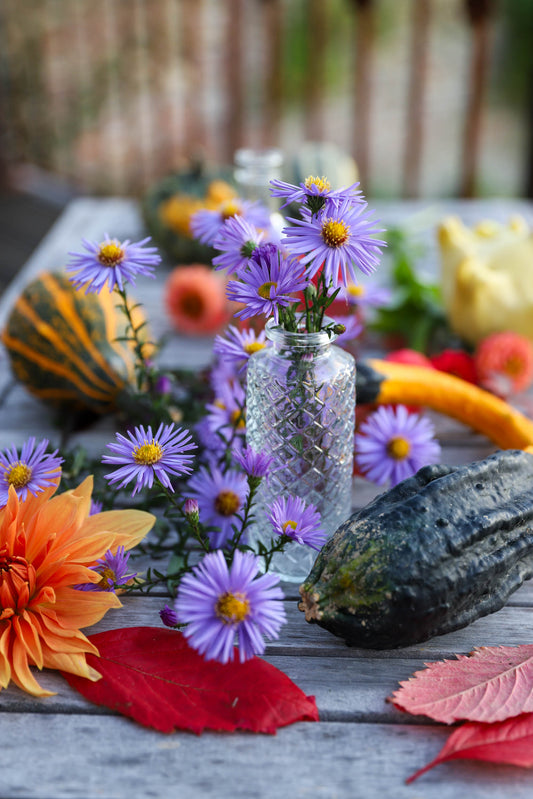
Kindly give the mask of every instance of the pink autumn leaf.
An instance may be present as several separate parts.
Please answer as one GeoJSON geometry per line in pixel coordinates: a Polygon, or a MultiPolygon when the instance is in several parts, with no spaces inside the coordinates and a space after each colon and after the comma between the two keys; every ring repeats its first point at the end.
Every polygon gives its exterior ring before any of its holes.
{"type": "Polygon", "coordinates": [[[467,723],[458,728],[450,735],[438,756],[432,761],[407,779],[408,784],[435,766],[454,759],[466,759],[528,767],[533,766],[533,713],[528,713],[504,721],[491,724],[475,723],[467,723]]]}
{"type": "Polygon", "coordinates": [[[443,661],[426,664],[427,669],[417,672],[407,681],[400,683],[400,687],[389,700],[400,709],[415,715],[425,715],[437,721],[448,723],[463,720],[491,723],[533,711],[533,644],[514,647],[484,647],[476,649],[468,656],[458,655],[456,661],[443,661]]]}

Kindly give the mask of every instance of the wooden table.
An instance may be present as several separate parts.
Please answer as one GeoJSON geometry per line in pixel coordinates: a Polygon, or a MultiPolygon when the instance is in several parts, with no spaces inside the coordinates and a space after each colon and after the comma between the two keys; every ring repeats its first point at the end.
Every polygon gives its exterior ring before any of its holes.
{"type": "MultiPolygon", "coordinates": [[[[45,672],[39,680],[58,695],[37,700],[12,687],[0,693],[0,796],[4,799],[71,799],[161,797],[277,797],[317,797],[361,799],[444,799],[454,797],[514,799],[533,796],[533,772],[516,768],[461,762],[440,766],[409,787],[403,780],[438,754],[450,728],[400,713],[385,701],[395,688],[426,662],[468,652],[476,646],[531,643],[533,639],[533,586],[527,585],[513,595],[507,607],[465,629],[406,649],[376,652],[346,648],[343,642],[321,629],[307,624],[297,608],[295,587],[286,586],[288,622],[278,640],[267,647],[266,659],[289,675],[308,694],[316,695],[321,722],[301,723],[280,730],[276,736],[243,734],[159,734],[84,701],[54,672],[45,672]]],[[[78,200],[71,204],[0,301],[0,325],[24,283],[42,269],[61,268],[70,249],[79,248],[81,236],[97,239],[106,231],[117,237],[141,238],[141,224],[136,204],[126,200],[78,200]]],[[[48,436],[55,446],[61,438],[51,415],[19,386],[9,387],[9,366],[2,352],[0,379],[0,448],[12,442],[19,446],[29,435],[48,436]]],[[[473,461],[494,451],[488,441],[443,417],[437,421],[445,462],[455,464],[473,461]]],[[[111,611],[90,633],[124,626],[159,625],[158,613],[166,598],[127,596],[121,610],[111,611]]],[[[531,204],[487,202],[470,204],[442,203],[432,209],[433,219],[454,211],[471,220],[489,216],[504,218],[517,211],[532,217],[531,204]]],[[[162,355],[171,362],[200,365],[210,361],[210,341],[174,339],[162,355]]],[[[143,281],[141,296],[158,336],[167,324],[160,310],[164,269],[158,281],[143,281]]],[[[113,435],[113,421],[108,419],[73,437],[93,453],[102,452],[113,435]]],[[[414,203],[379,207],[385,225],[407,221],[425,205],[414,203]]],[[[363,505],[377,492],[359,479],[354,486],[354,504],[363,505]]],[[[435,267],[433,255],[429,255],[428,270],[435,267]]]]}

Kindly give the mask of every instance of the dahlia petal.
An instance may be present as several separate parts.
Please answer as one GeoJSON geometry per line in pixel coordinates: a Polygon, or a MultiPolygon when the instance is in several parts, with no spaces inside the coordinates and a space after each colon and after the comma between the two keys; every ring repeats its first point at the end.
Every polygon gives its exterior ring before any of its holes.
{"type": "Polygon", "coordinates": [[[56,692],[51,692],[44,689],[38,684],[29,668],[27,653],[23,645],[16,636],[13,636],[12,644],[11,661],[12,670],[11,677],[12,681],[21,689],[35,696],[50,696],[56,692]]]}
{"type": "Polygon", "coordinates": [[[13,632],[24,647],[32,663],[41,669],[43,665],[43,659],[42,650],[37,631],[32,623],[31,615],[25,611],[22,616],[14,616],[12,623],[13,632]]]}
{"type": "Polygon", "coordinates": [[[102,555],[108,548],[115,554],[118,546],[123,546],[127,550],[138,544],[153,526],[156,517],[144,511],[136,510],[112,510],[93,515],[86,520],[83,526],[83,534],[88,537],[96,533],[102,534],[107,533],[112,534],[112,544],[103,548],[102,555]]]}
{"type": "MultiPolygon", "coordinates": [[[[69,587],[59,587],[56,592],[57,601],[55,607],[60,607],[60,611],[57,615],[58,621],[64,629],[68,630],[85,628],[93,625],[100,621],[108,610],[113,607],[117,608],[122,606],[121,602],[113,592],[83,592],[69,587]]],[[[44,614],[44,607],[40,610],[44,614]]]]}

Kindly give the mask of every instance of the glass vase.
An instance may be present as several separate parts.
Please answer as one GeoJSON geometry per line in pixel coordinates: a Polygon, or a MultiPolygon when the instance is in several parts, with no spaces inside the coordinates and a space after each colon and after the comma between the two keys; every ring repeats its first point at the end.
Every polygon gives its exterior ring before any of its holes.
{"type": "MultiPolygon", "coordinates": [[[[248,363],[247,378],[247,441],[256,451],[267,453],[275,460],[268,476],[261,484],[255,516],[256,521],[250,532],[252,544],[259,539],[268,547],[274,534],[266,515],[274,500],[280,496],[295,495],[314,505],[321,515],[323,528],[328,537],[350,516],[353,467],[353,447],[355,412],[355,361],[352,355],[333,344],[335,336],[329,337],[327,333],[290,333],[268,320],[265,333],[273,345],[253,354],[248,363]]],[[[290,542],[284,552],[274,554],[270,569],[286,581],[301,582],[307,577],[317,553],[308,546],[290,542]]]]}

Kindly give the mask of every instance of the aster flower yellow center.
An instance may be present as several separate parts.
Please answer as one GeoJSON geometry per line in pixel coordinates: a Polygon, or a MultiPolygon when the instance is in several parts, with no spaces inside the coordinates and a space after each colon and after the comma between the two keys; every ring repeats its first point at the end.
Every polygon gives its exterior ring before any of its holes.
{"type": "Polygon", "coordinates": [[[350,296],[358,298],[363,296],[365,292],[364,287],[356,284],[351,283],[346,288],[347,292],[350,296]]]}
{"type": "Polygon", "coordinates": [[[238,496],[233,490],[226,489],[219,492],[214,502],[214,506],[217,513],[222,516],[232,516],[237,512],[240,506],[240,500],[238,496]]]}
{"type": "Polygon", "coordinates": [[[233,200],[230,200],[223,203],[220,212],[224,221],[232,217],[237,215],[241,215],[242,212],[239,203],[233,200]]]}
{"type": "Polygon", "coordinates": [[[329,247],[336,248],[342,246],[348,239],[350,228],[341,220],[327,219],[322,223],[321,233],[323,240],[329,247]]]}
{"type": "Polygon", "coordinates": [[[117,242],[105,242],[100,244],[100,245],[97,255],[99,261],[103,266],[114,267],[121,263],[125,256],[125,251],[117,242]]]}
{"type": "Polygon", "coordinates": [[[410,443],[404,438],[400,436],[393,436],[387,444],[387,454],[396,460],[403,460],[408,456],[411,449],[410,443]]]}
{"type": "Polygon", "coordinates": [[[249,601],[244,594],[227,592],[219,597],[215,607],[216,615],[226,624],[231,624],[241,622],[249,616],[250,612],[250,605],[249,601]]]}
{"type": "Polygon", "coordinates": [[[240,409],[235,409],[231,414],[231,422],[234,427],[240,429],[244,428],[246,424],[244,416],[244,411],[240,409]]]}
{"type": "Polygon", "coordinates": [[[250,355],[261,350],[266,346],[264,342],[256,341],[245,344],[243,348],[246,353],[250,355]]]}
{"type": "Polygon", "coordinates": [[[95,585],[103,590],[109,590],[110,586],[109,580],[111,580],[111,587],[116,581],[116,575],[114,571],[108,566],[106,566],[101,573],[102,577],[100,581],[95,585]]]}
{"type": "Polygon", "coordinates": [[[311,189],[312,186],[316,186],[321,193],[326,192],[330,190],[331,186],[328,180],[324,177],[320,177],[308,176],[304,182],[304,184],[307,189],[311,189]]]}
{"type": "Polygon", "coordinates": [[[282,527],[285,533],[289,529],[293,531],[296,530],[297,526],[297,522],[292,520],[288,520],[283,523],[282,527]]]}
{"type": "Polygon", "coordinates": [[[144,441],[143,445],[136,446],[133,452],[133,458],[135,462],[140,465],[152,465],[160,461],[163,455],[164,451],[160,444],[156,442],[153,438],[151,442],[144,441]]]}
{"type": "Polygon", "coordinates": [[[270,290],[272,287],[277,288],[277,282],[273,281],[269,281],[271,282],[266,282],[260,286],[257,291],[260,297],[264,299],[270,299],[270,290]]]}
{"type": "Polygon", "coordinates": [[[19,461],[11,466],[11,468],[7,471],[6,478],[7,483],[17,489],[23,488],[30,482],[32,475],[32,470],[28,465],[19,461]]]}

